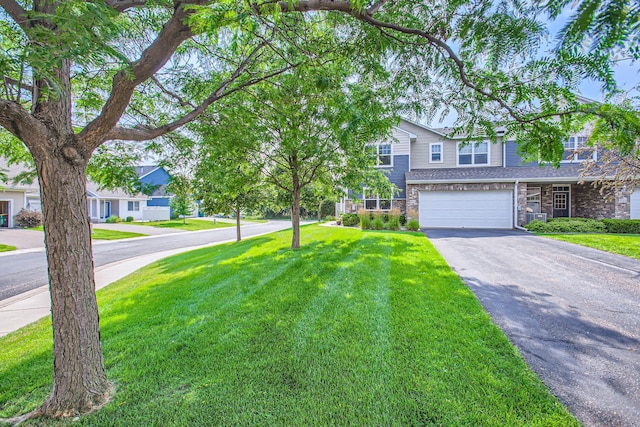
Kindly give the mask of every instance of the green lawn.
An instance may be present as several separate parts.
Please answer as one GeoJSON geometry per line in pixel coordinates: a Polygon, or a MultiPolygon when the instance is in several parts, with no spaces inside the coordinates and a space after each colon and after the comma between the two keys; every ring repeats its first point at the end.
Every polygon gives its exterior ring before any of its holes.
{"type": "Polygon", "coordinates": [[[0,244],[0,252],[6,252],[16,250],[16,247],[14,246],[2,244],[0,244]]]}
{"type": "Polygon", "coordinates": [[[544,234],[544,236],[555,239],[569,242],[606,251],[635,258],[640,260],[640,235],[636,234],[544,234]]]}
{"type": "Polygon", "coordinates": [[[183,219],[179,219],[164,221],[142,222],[135,222],[134,225],[154,226],[152,227],[170,228],[181,229],[187,231],[195,231],[235,226],[234,224],[225,222],[216,221],[216,223],[210,220],[195,219],[187,218],[184,224],[183,219]]]}
{"type": "Polygon", "coordinates": [[[147,236],[146,234],[130,232],[126,232],[113,230],[103,229],[94,227],[92,234],[92,239],[97,240],[117,240],[129,238],[147,236]]]}
{"type": "MultiPolygon", "coordinates": [[[[94,226],[93,231],[91,236],[93,240],[117,240],[129,238],[147,236],[146,234],[137,233],[131,232],[127,232],[112,230],[98,228],[94,226]]],[[[29,230],[43,231],[43,225],[38,227],[30,228],[29,230]]]]}
{"type": "MultiPolygon", "coordinates": [[[[356,229],[311,226],[302,228],[302,250],[289,251],[290,231],[200,250],[162,260],[98,292],[106,368],[118,392],[102,410],[65,425],[187,426],[204,425],[308,426],[330,425],[537,426],[579,426],[575,420],[537,378],[467,288],[421,233],[365,232],[356,229]]],[[[48,319],[0,339],[0,417],[14,416],[32,409],[48,395],[51,378],[51,331],[48,319]]]]}

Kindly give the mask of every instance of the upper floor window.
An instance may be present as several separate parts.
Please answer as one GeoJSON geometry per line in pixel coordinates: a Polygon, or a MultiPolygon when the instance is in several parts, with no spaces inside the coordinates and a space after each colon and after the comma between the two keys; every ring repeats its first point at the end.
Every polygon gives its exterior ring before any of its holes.
{"type": "Polygon", "coordinates": [[[442,163],[443,161],[443,144],[441,143],[430,143],[430,155],[429,162],[432,163],[442,163]]]}
{"type": "Polygon", "coordinates": [[[586,143],[588,138],[584,136],[573,136],[563,142],[563,145],[565,150],[563,156],[563,162],[569,162],[596,159],[597,153],[595,149],[587,147],[586,143]]]}
{"type": "Polygon", "coordinates": [[[128,211],[140,211],[140,202],[138,201],[128,201],[128,211]]]}
{"type": "Polygon", "coordinates": [[[392,166],[392,148],[391,143],[381,143],[376,145],[375,153],[377,157],[377,166],[392,166]]]}
{"type": "Polygon", "coordinates": [[[485,141],[483,142],[469,143],[465,144],[461,143],[458,144],[458,165],[489,165],[489,143],[485,141]]]}

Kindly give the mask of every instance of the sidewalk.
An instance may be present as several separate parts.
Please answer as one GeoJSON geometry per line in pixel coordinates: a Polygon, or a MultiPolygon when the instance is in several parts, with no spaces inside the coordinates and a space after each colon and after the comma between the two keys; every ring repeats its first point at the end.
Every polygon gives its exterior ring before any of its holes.
{"type": "MultiPolygon", "coordinates": [[[[48,286],[44,286],[25,293],[0,301],[0,338],[50,314],[50,298],[48,286]]],[[[201,245],[165,251],[117,262],[96,268],[95,275],[96,289],[100,289],[130,274],[147,265],[166,257],[193,250],[236,241],[232,239],[223,241],[201,245]]],[[[267,232],[252,236],[247,239],[271,233],[267,232]]]]}

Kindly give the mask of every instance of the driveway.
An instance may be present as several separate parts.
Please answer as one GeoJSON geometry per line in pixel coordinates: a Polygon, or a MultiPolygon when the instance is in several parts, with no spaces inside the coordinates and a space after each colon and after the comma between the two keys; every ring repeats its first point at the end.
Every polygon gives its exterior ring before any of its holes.
{"type": "Polygon", "coordinates": [[[640,426],[640,261],[633,259],[517,231],[428,229],[424,232],[441,254],[473,291],[494,320],[519,349],[529,365],[552,391],[585,426],[640,426]]]}

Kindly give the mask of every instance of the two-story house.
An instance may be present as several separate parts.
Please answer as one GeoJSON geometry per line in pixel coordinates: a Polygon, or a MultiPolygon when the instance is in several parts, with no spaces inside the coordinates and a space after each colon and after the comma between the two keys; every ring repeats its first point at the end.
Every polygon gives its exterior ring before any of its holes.
{"type": "Polygon", "coordinates": [[[559,168],[524,162],[516,153],[517,145],[516,141],[503,141],[500,134],[496,145],[486,141],[466,145],[462,138],[451,134],[448,128],[431,128],[403,119],[393,131],[390,139],[376,144],[380,168],[387,170],[390,181],[403,190],[391,200],[382,200],[364,190],[361,200],[346,199],[340,204],[342,212],[355,212],[360,208],[385,210],[394,207],[405,213],[411,210],[418,212],[420,225],[424,227],[511,228],[520,227],[535,218],[578,217],[597,218],[640,218],[640,189],[600,194],[600,189],[593,186],[593,181],[580,176],[581,161],[588,157],[596,158],[597,151],[575,154],[575,150],[585,144],[588,135],[573,135],[565,144],[565,159],[559,168]]]}

